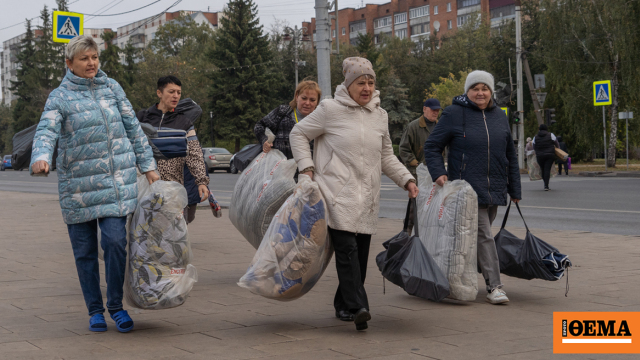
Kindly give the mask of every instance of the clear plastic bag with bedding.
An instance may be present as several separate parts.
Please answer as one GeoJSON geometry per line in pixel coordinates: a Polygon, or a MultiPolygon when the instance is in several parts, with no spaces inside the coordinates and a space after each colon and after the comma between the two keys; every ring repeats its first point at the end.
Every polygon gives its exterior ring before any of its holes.
{"type": "Polygon", "coordinates": [[[180,183],[165,181],[156,181],[150,186],[145,176],[138,176],[138,205],[128,225],[128,234],[129,240],[127,272],[125,282],[125,297],[129,305],[143,309],[165,309],[182,305],[186,300],[197,279],[197,270],[192,264],[192,253],[188,236],[187,225],[182,212],[188,201],[186,190],[180,183]]]}
{"type": "Polygon", "coordinates": [[[469,183],[463,180],[448,181],[442,187],[433,182],[426,166],[422,164],[417,168],[418,181],[420,190],[417,202],[419,222],[419,235],[421,240],[449,281],[451,298],[466,301],[474,301],[478,292],[477,276],[477,248],[478,210],[477,195],[469,183]]]}
{"type": "MultiPolygon", "coordinates": [[[[287,160],[280,150],[273,149],[268,153],[261,152],[242,173],[236,183],[231,199],[229,211],[229,218],[233,224],[254,248],[258,249],[273,217],[285,201],[293,192],[296,185],[294,179],[296,168],[295,159],[287,160]]],[[[271,131],[267,129],[268,142],[272,142],[275,138],[271,131]]]]}
{"type": "Polygon", "coordinates": [[[238,285],[249,290],[254,293],[269,298],[284,301],[297,299],[307,293],[319,280],[326,268],[332,256],[333,251],[328,233],[326,218],[326,204],[316,182],[306,175],[299,175],[299,181],[294,192],[285,202],[275,215],[259,247],[247,272],[239,281],[238,285]]]}

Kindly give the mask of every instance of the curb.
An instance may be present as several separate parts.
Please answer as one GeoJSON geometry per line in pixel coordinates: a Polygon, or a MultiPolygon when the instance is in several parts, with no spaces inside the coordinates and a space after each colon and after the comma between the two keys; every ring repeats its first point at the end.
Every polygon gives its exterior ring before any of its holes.
{"type": "Polygon", "coordinates": [[[579,176],[590,177],[617,177],[636,178],[640,178],[640,172],[616,172],[608,171],[610,172],[600,171],[594,171],[592,172],[582,172],[578,173],[579,176]]]}

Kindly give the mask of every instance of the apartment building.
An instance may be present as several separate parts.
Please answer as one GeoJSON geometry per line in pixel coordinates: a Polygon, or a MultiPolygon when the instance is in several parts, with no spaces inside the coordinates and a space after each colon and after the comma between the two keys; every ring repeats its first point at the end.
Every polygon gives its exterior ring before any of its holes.
{"type": "MultiPolygon", "coordinates": [[[[17,81],[17,70],[21,67],[17,61],[17,56],[20,51],[20,41],[26,36],[26,32],[13,38],[7,40],[3,42],[3,46],[1,54],[0,68],[1,72],[0,80],[1,84],[2,100],[5,105],[10,105],[10,103],[17,98],[10,92],[11,81],[17,81]]],[[[100,29],[84,28],[84,34],[99,39],[103,32],[108,31],[113,31],[110,29],[100,29]]],[[[34,36],[38,37],[42,36],[42,31],[35,29],[34,32],[34,36]]],[[[104,50],[106,47],[103,43],[100,50],[104,50]]],[[[99,40],[97,44],[102,44],[99,40]]]]}
{"type": "MultiPolygon", "coordinates": [[[[373,35],[375,44],[379,42],[382,35],[393,36],[403,39],[409,38],[416,42],[423,38],[427,38],[435,31],[442,35],[455,30],[469,21],[474,14],[484,15],[491,19],[492,27],[498,27],[504,22],[515,18],[515,0],[392,0],[387,3],[378,5],[374,4],[367,4],[361,8],[346,8],[338,10],[338,19],[339,29],[336,29],[336,23],[335,19],[331,23],[331,36],[333,41],[338,41],[342,44],[350,44],[355,45],[359,34],[368,33],[373,35]]],[[[315,43],[316,27],[316,19],[312,18],[310,22],[303,22],[302,26],[307,29],[307,34],[312,34],[315,43]]],[[[330,13],[331,18],[335,17],[335,11],[330,13]]]]}
{"type": "MultiPolygon", "coordinates": [[[[178,18],[182,15],[191,17],[198,24],[206,23],[214,30],[218,28],[218,18],[223,14],[210,12],[194,11],[189,11],[183,10],[174,12],[167,12],[140,20],[118,28],[117,29],[118,36],[115,43],[121,48],[125,47],[129,41],[136,47],[141,49],[146,47],[155,38],[155,34],[159,27],[178,18]]],[[[120,60],[124,61],[124,57],[120,60]]]]}

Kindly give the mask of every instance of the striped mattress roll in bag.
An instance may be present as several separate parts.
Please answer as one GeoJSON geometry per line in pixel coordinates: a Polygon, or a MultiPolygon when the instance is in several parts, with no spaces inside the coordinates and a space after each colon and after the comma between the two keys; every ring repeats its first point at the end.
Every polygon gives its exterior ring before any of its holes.
{"type": "Polygon", "coordinates": [[[185,188],[177,182],[157,181],[149,185],[144,175],[138,178],[139,194],[138,205],[129,225],[129,256],[125,290],[125,295],[129,305],[143,309],[164,309],[178,306],[183,304],[197,279],[197,269],[191,264],[192,256],[186,222],[183,216],[183,210],[187,203],[187,196],[185,188]]]}

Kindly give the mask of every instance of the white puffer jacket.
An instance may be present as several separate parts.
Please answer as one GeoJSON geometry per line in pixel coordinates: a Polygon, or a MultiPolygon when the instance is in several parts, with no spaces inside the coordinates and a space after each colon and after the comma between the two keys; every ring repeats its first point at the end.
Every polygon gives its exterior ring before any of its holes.
{"type": "Polygon", "coordinates": [[[376,234],[380,195],[381,171],[403,189],[413,177],[394,154],[388,128],[388,115],[380,106],[379,91],[375,91],[371,101],[365,106],[358,105],[349,95],[346,86],[338,85],[334,99],[323,100],[315,111],[298,123],[290,133],[290,142],[293,154],[300,171],[311,166],[315,167],[314,181],[316,180],[327,202],[328,215],[328,225],[333,229],[365,234],[376,234]],[[314,157],[312,160],[309,142],[315,138],[314,157]]]}

